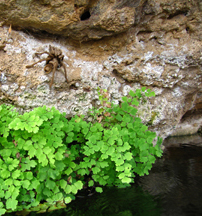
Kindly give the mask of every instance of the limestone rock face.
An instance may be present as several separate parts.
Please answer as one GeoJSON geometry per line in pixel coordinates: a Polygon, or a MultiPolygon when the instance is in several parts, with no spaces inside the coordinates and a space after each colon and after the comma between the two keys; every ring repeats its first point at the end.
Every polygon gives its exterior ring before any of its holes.
{"type": "Polygon", "coordinates": [[[66,112],[68,116],[80,113],[86,114],[88,109],[92,107],[92,101],[98,101],[94,89],[98,86],[109,91],[110,99],[117,102],[132,89],[133,90],[144,86],[156,92],[156,97],[142,102],[138,112],[139,117],[155,131],[164,138],[170,135],[177,135],[192,134],[198,131],[202,124],[202,4],[200,0],[164,0],[160,1],[152,0],[66,0],[40,0],[36,1],[30,0],[7,1],[3,0],[0,3],[0,16],[2,21],[0,29],[0,103],[13,104],[22,112],[31,110],[35,107],[45,105],[49,107],[54,106],[62,112],[66,112]],[[69,82],[65,82],[64,71],[61,67],[56,70],[53,87],[49,88],[52,73],[46,75],[44,71],[45,61],[40,63],[29,69],[25,66],[47,57],[47,53],[40,56],[35,55],[36,52],[48,52],[49,44],[58,48],[64,53],[64,63],[67,69],[69,82]]]}
{"type": "Polygon", "coordinates": [[[52,1],[50,0],[38,0],[40,1],[30,0],[26,1],[20,0],[19,1],[13,0],[10,1],[4,0],[0,2],[0,16],[5,24],[11,24],[14,26],[28,29],[45,31],[49,33],[73,37],[71,38],[83,41],[94,39],[99,39],[105,36],[110,36],[119,33],[124,32],[134,25],[136,14],[141,13],[143,5],[145,1],[141,0],[128,1],[104,0],[67,0],[69,1],[59,0],[52,1]]]}

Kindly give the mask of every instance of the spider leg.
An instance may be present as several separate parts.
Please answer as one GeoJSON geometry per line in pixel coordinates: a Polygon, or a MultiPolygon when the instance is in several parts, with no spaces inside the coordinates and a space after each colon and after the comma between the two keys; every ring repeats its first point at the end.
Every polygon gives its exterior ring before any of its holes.
{"type": "Polygon", "coordinates": [[[52,79],[50,85],[50,89],[52,85],[54,80],[54,75],[56,70],[58,66],[58,62],[57,59],[54,59],[48,63],[53,65],[53,72],[52,79]]]}
{"type": "Polygon", "coordinates": [[[47,59],[41,59],[38,61],[30,65],[27,65],[26,68],[30,68],[34,66],[36,64],[40,62],[49,60],[49,58],[45,58],[47,59]]]}
{"type": "Polygon", "coordinates": [[[54,80],[54,75],[57,68],[57,67],[58,66],[54,65],[52,79],[50,85],[50,89],[52,85],[54,80]]]}
{"type": "Polygon", "coordinates": [[[69,82],[67,78],[67,74],[66,67],[64,63],[61,63],[61,65],[64,69],[65,74],[65,78],[68,84],[68,82],[69,82]]]}
{"type": "Polygon", "coordinates": [[[49,52],[46,51],[41,53],[36,52],[35,55],[37,55],[48,54],[49,56],[49,52]]]}

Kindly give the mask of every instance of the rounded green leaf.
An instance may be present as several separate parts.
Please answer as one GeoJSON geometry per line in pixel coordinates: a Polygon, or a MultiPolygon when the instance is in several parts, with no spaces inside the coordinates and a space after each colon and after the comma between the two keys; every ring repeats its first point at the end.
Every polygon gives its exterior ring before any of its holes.
{"type": "Polygon", "coordinates": [[[32,180],[33,178],[33,173],[31,172],[26,172],[26,177],[28,180],[32,180]]]}
{"type": "Polygon", "coordinates": [[[37,189],[37,188],[40,184],[39,180],[35,179],[33,180],[32,181],[32,185],[31,183],[32,188],[37,189]]]}
{"type": "Polygon", "coordinates": [[[63,189],[65,189],[67,185],[67,181],[66,181],[63,179],[61,179],[60,182],[60,187],[63,189]]]}
{"type": "Polygon", "coordinates": [[[71,197],[66,197],[65,200],[66,205],[67,204],[71,202],[72,201],[71,197]]]}
{"type": "Polygon", "coordinates": [[[49,179],[47,179],[45,183],[46,187],[50,188],[48,189],[53,189],[56,185],[57,184],[53,181],[49,179]]]}
{"type": "Polygon", "coordinates": [[[42,192],[44,192],[42,193],[48,197],[51,197],[53,193],[52,192],[52,191],[45,187],[42,192]]]}
{"type": "Polygon", "coordinates": [[[21,181],[15,180],[13,181],[15,182],[13,182],[15,186],[20,186],[21,185],[21,181]]]}
{"type": "Polygon", "coordinates": [[[72,193],[75,194],[79,191],[78,190],[76,186],[74,185],[72,185],[71,188],[72,193]]]}
{"type": "Polygon", "coordinates": [[[94,185],[94,181],[92,180],[91,179],[88,183],[88,186],[91,187],[94,185]]]}
{"type": "Polygon", "coordinates": [[[140,89],[144,92],[146,89],[146,87],[143,87],[140,89]]]}
{"type": "Polygon", "coordinates": [[[1,206],[0,209],[0,215],[4,215],[6,213],[6,209],[3,209],[1,206]]]}
{"type": "Polygon", "coordinates": [[[5,170],[1,170],[0,173],[1,178],[5,179],[9,177],[10,176],[10,172],[9,171],[4,169],[5,170]]]}
{"type": "Polygon", "coordinates": [[[123,183],[129,183],[133,180],[131,178],[125,177],[121,180],[123,183]]]}
{"type": "Polygon", "coordinates": [[[95,188],[96,192],[102,193],[103,191],[104,190],[100,187],[97,187],[95,188]]]}
{"type": "Polygon", "coordinates": [[[68,175],[69,176],[73,171],[71,167],[70,166],[67,170],[66,169],[64,173],[68,175]]]}
{"type": "Polygon", "coordinates": [[[100,172],[100,168],[98,167],[93,167],[92,170],[94,174],[98,174],[96,173],[100,172]]]}
{"type": "Polygon", "coordinates": [[[121,179],[123,179],[125,177],[125,173],[122,173],[117,176],[121,179]]]}
{"type": "Polygon", "coordinates": [[[6,202],[6,209],[10,209],[15,210],[17,206],[18,202],[17,200],[9,198],[6,202]]]}
{"type": "Polygon", "coordinates": [[[28,188],[30,185],[30,181],[28,180],[23,180],[22,182],[22,186],[27,189],[28,189],[28,188]]]}
{"type": "Polygon", "coordinates": [[[71,185],[67,185],[65,189],[65,191],[68,195],[69,194],[72,192],[72,188],[71,185]]]}
{"type": "Polygon", "coordinates": [[[10,179],[5,180],[4,184],[9,186],[13,184],[13,179],[10,178],[10,179]]]}
{"type": "Polygon", "coordinates": [[[80,190],[83,188],[83,184],[80,180],[74,183],[74,184],[77,189],[80,190]]]}

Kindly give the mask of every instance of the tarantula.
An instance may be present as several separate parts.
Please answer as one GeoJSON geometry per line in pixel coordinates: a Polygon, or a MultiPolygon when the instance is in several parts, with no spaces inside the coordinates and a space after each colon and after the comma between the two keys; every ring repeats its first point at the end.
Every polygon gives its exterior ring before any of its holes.
{"type": "Polygon", "coordinates": [[[40,60],[30,65],[27,65],[26,68],[30,68],[32,67],[36,64],[43,61],[46,61],[46,64],[44,68],[45,73],[47,74],[51,73],[52,70],[53,72],[52,79],[50,83],[50,89],[52,85],[54,80],[54,76],[56,69],[62,67],[64,68],[65,76],[66,81],[68,82],[66,68],[65,64],[63,63],[64,55],[62,55],[62,51],[59,49],[50,45],[49,46],[49,52],[35,53],[37,55],[48,54],[48,57],[44,59],[40,59],[40,60]]]}

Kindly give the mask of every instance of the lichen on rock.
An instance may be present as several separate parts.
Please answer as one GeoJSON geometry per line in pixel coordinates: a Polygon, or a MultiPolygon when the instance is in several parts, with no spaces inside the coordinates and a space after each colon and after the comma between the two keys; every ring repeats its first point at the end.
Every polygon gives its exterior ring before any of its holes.
{"type": "Polygon", "coordinates": [[[1,103],[14,104],[21,112],[28,111],[38,106],[55,107],[69,116],[80,113],[87,114],[89,108],[98,101],[95,90],[98,86],[109,91],[110,99],[118,103],[123,95],[127,95],[129,91],[145,86],[156,92],[156,96],[141,104],[138,114],[146,124],[164,138],[170,135],[182,135],[196,132],[202,125],[201,103],[202,81],[202,54],[201,50],[202,44],[202,11],[200,1],[196,0],[159,1],[131,0],[108,1],[104,0],[77,0],[63,1],[59,0],[53,1],[46,0],[34,1],[9,1],[3,0],[0,4],[0,16],[2,21],[0,28],[0,95],[1,103]],[[28,70],[25,66],[36,61],[41,58],[34,53],[48,51],[49,44],[62,50],[68,74],[69,83],[65,83],[64,72],[61,68],[56,71],[53,87],[49,89],[49,84],[52,74],[45,75],[43,69],[45,61],[28,70]],[[11,24],[12,31],[8,32],[11,24]]]}

